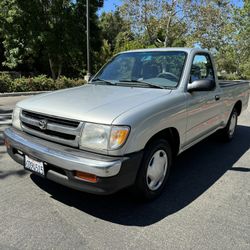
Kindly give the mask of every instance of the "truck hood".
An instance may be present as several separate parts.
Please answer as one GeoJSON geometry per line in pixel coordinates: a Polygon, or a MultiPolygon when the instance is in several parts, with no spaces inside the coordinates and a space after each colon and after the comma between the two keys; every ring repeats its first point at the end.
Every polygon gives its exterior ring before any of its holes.
{"type": "Polygon", "coordinates": [[[172,90],[161,89],[114,86],[102,85],[86,84],[86,85],[79,87],[61,90],[32,97],[18,103],[19,107],[26,110],[59,117],[82,121],[86,121],[95,123],[112,124],[115,118],[127,111],[161,96],[169,94],[172,90]]]}

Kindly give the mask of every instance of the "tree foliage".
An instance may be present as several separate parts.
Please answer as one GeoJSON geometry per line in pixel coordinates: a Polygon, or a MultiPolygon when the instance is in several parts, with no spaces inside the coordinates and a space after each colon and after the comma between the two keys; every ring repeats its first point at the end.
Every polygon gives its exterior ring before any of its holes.
{"type": "MultiPolygon", "coordinates": [[[[113,12],[103,13],[97,17],[97,0],[91,0],[90,13],[91,60],[92,68],[95,72],[116,53],[125,50],[153,47],[173,47],[194,46],[208,49],[214,53],[219,72],[237,78],[250,78],[250,0],[244,0],[241,8],[232,1],[225,0],[122,0],[122,5],[113,12]]],[[[77,77],[85,74],[86,62],[86,0],[0,0],[0,57],[4,57],[2,61],[5,68],[30,71],[38,74],[51,72],[54,79],[62,75],[77,77]]]]}
{"type": "Polygon", "coordinates": [[[119,9],[114,12],[110,12],[108,13],[104,12],[100,17],[100,27],[102,31],[102,36],[110,45],[112,50],[116,49],[115,48],[116,43],[116,39],[117,35],[121,32],[127,32],[125,31],[129,30],[129,24],[121,17],[119,9]]]}
{"type": "MultiPolygon", "coordinates": [[[[10,68],[14,68],[19,64],[29,60],[31,65],[40,57],[46,58],[51,71],[52,76],[54,79],[60,76],[64,65],[70,65],[73,70],[77,71],[81,70],[84,66],[86,34],[85,33],[86,28],[85,11],[85,0],[73,1],[67,0],[56,0],[52,1],[48,0],[0,0],[1,15],[1,31],[3,35],[6,61],[3,63],[10,68]]],[[[99,29],[97,23],[97,18],[96,14],[97,6],[97,2],[92,1],[90,16],[91,26],[92,48],[97,49],[100,45],[100,40],[98,39],[99,29]]]]}
{"type": "Polygon", "coordinates": [[[172,0],[168,1],[164,0],[134,0],[123,0],[124,4],[121,8],[121,12],[125,20],[130,22],[132,31],[138,35],[144,35],[145,39],[145,45],[153,45],[156,47],[169,47],[177,45],[184,45],[185,36],[188,32],[188,28],[187,21],[191,15],[191,11],[192,5],[191,1],[177,0],[172,0]]]}
{"type": "Polygon", "coordinates": [[[250,0],[245,0],[243,8],[236,13],[236,21],[238,33],[236,38],[238,51],[239,56],[239,60],[244,63],[240,63],[239,67],[240,75],[250,79],[250,0]]]}
{"type": "Polygon", "coordinates": [[[227,0],[213,0],[209,1],[202,1],[197,4],[193,5],[192,11],[193,15],[192,19],[190,19],[190,22],[194,28],[191,37],[191,42],[199,44],[203,48],[210,49],[214,49],[218,51],[226,45],[231,43],[233,39],[234,31],[233,13],[236,8],[227,0]]]}

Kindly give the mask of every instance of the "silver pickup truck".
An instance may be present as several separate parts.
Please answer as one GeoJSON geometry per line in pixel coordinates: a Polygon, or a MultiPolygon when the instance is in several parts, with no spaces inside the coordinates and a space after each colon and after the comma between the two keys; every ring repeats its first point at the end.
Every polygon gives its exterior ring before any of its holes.
{"type": "Polygon", "coordinates": [[[237,118],[248,105],[249,93],[249,82],[219,82],[217,76],[212,57],[209,52],[205,50],[184,48],[163,48],[157,49],[136,50],[120,53],[113,58],[93,77],[89,83],[83,86],[44,94],[30,98],[18,103],[14,109],[12,127],[5,130],[5,142],[9,155],[26,169],[44,177],[66,186],[87,192],[99,194],[109,194],[129,186],[142,197],[149,199],[155,198],[161,193],[167,181],[172,163],[177,155],[216,131],[225,140],[229,141],[233,138],[237,122],[237,118]]]}

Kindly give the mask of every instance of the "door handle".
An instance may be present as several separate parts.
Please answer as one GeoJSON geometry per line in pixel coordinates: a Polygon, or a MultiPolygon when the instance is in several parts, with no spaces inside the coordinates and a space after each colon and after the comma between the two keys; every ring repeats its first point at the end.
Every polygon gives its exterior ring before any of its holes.
{"type": "Polygon", "coordinates": [[[220,96],[219,95],[215,95],[215,99],[216,101],[220,100],[220,96]]]}

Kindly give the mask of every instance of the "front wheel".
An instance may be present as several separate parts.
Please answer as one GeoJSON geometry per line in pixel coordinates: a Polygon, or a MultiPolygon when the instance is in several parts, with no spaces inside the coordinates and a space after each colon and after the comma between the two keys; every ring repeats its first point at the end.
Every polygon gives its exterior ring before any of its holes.
{"type": "Polygon", "coordinates": [[[138,173],[135,185],[136,190],[138,195],[139,195],[145,199],[153,199],[160,195],[164,188],[166,184],[169,175],[170,169],[172,162],[172,152],[171,148],[169,144],[166,140],[162,139],[157,139],[148,145],[145,149],[140,169],[138,173]]]}

